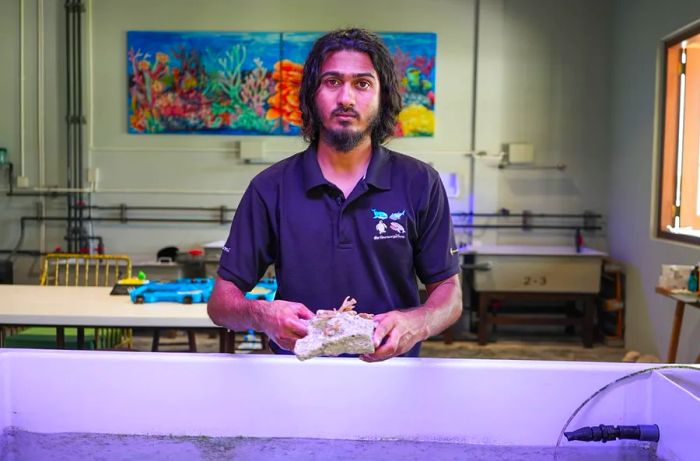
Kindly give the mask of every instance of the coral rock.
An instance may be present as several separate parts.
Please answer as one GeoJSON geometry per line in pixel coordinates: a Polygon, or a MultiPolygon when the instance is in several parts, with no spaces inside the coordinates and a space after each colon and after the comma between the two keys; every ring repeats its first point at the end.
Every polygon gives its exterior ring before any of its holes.
{"type": "Polygon", "coordinates": [[[374,328],[374,321],[366,315],[359,315],[353,310],[340,312],[319,310],[315,316],[308,323],[308,335],[296,342],[294,352],[299,360],[304,360],[318,356],[336,356],[342,354],[361,354],[374,352],[373,336],[374,328]]]}

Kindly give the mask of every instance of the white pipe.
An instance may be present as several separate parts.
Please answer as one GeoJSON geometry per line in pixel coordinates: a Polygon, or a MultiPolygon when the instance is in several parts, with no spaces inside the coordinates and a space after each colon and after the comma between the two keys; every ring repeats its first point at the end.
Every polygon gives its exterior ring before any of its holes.
{"type": "Polygon", "coordinates": [[[25,90],[24,86],[25,78],[25,66],[24,62],[25,52],[25,45],[24,34],[25,30],[24,18],[25,14],[24,7],[24,0],[19,0],[20,6],[20,112],[20,173],[19,171],[20,176],[25,176],[25,129],[24,125],[25,107],[25,90]]]}
{"type": "Polygon", "coordinates": [[[39,187],[45,186],[45,86],[45,62],[44,39],[44,7],[43,0],[37,0],[37,96],[37,137],[39,180],[39,187]]]}
{"type": "MultiPolygon", "coordinates": [[[[46,182],[45,143],[45,73],[44,28],[45,24],[44,9],[44,4],[43,0],[37,0],[37,104],[37,128],[39,183],[39,187],[44,187],[46,182]]],[[[39,231],[39,249],[44,252],[46,245],[46,222],[41,220],[39,231]]],[[[40,204],[42,216],[45,215],[46,207],[46,198],[42,196],[40,199],[40,204]]]]}
{"type": "Polygon", "coordinates": [[[88,70],[86,78],[88,86],[88,90],[86,96],[87,100],[88,140],[87,164],[88,168],[93,168],[93,163],[94,129],[94,122],[93,118],[94,110],[94,78],[93,39],[93,30],[92,25],[93,21],[92,14],[92,0],[87,0],[87,12],[86,16],[87,30],[87,52],[88,70]]]}
{"type": "MultiPolygon", "coordinates": [[[[98,189],[93,187],[81,188],[38,187],[28,188],[26,192],[65,193],[73,192],[78,193],[113,194],[151,194],[174,195],[243,195],[245,190],[193,190],[171,189],[98,189]]],[[[0,192],[9,192],[9,188],[0,188],[0,192]]]]}
{"type": "MultiPolygon", "coordinates": [[[[237,154],[240,150],[237,148],[201,147],[194,146],[192,147],[171,147],[167,146],[161,147],[156,146],[146,147],[129,147],[131,146],[119,147],[108,146],[106,147],[90,147],[90,152],[98,153],[103,152],[107,153],[116,152],[134,152],[138,153],[145,152],[163,152],[202,153],[222,153],[237,154]]],[[[289,154],[296,149],[291,149],[286,153],[289,154]]]]}
{"type": "Polygon", "coordinates": [[[87,193],[94,192],[92,188],[70,188],[48,187],[34,187],[26,190],[32,192],[48,192],[46,193],[54,192],[58,192],[62,193],[66,192],[87,193]]]}
{"type": "Polygon", "coordinates": [[[191,190],[169,189],[98,189],[93,191],[94,193],[111,194],[115,193],[128,194],[169,194],[176,195],[181,194],[204,195],[243,195],[245,191],[241,190],[191,190]]]}

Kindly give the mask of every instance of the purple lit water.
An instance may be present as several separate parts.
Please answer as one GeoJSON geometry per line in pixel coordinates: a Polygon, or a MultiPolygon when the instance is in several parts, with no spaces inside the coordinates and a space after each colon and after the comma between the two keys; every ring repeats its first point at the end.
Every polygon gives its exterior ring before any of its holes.
{"type": "Polygon", "coordinates": [[[540,461],[547,460],[566,461],[637,461],[658,460],[652,447],[646,446],[615,446],[586,445],[561,447],[554,458],[554,447],[521,447],[470,445],[456,443],[412,441],[304,439],[281,438],[233,438],[125,435],[74,433],[42,434],[10,429],[4,432],[0,438],[0,461],[52,461],[85,460],[118,461],[144,460],[155,461],[238,460],[293,461],[398,460],[402,461],[425,460],[438,461],[459,460],[482,461],[540,461]]]}

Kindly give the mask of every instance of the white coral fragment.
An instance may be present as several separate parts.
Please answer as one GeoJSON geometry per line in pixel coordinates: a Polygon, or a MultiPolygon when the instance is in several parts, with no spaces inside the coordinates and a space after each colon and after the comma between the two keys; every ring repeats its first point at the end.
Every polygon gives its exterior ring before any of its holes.
{"type": "Polygon", "coordinates": [[[361,354],[374,352],[374,346],[372,338],[374,330],[374,323],[372,314],[362,313],[358,314],[354,309],[357,302],[354,298],[346,297],[339,309],[327,310],[318,310],[313,318],[308,321],[308,335],[296,342],[294,352],[301,361],[318,356],[336,356],[342,354],[361,354]]]}

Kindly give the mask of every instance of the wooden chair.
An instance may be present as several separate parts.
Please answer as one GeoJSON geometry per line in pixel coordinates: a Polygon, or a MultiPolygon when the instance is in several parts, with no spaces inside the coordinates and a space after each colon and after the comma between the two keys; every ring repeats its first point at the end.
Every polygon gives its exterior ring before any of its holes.
{"type": "MultiPolygon", "coordinates": [[[[51,253],[46,256],[43,263],[40,279],[40,286],[99,286],[110,287],[116,284],[119,279],[131,277],[131,259],[124,255],[101,255],[58,253],[51,253]]],[[[65,338],[65,348],[77,348],[81,338],[89,338],[86,342],[86,347],[98,349],[131,348],[133,335],[131,328],[86,328],[82,327],[74,328],[30,327],[6,336],[5,347],[55,348],[59,342],[58,338],[65,338]]]]}

